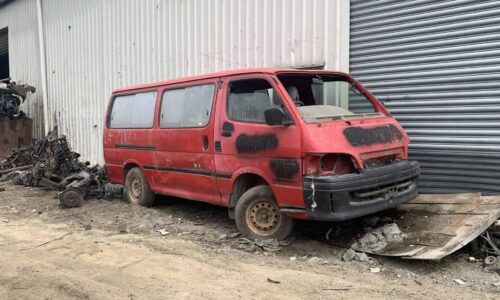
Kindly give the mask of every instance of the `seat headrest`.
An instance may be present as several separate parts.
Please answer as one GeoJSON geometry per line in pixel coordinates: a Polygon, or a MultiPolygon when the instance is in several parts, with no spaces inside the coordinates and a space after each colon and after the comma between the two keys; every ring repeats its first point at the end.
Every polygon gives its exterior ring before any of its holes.
{"type": "Polygon", "coordinates": [[[286,88],[286,89],[290,97],[293,101],[301,101],[298,99],[300,99],[297,87],[292,85],[287,87],[286,88]]]}

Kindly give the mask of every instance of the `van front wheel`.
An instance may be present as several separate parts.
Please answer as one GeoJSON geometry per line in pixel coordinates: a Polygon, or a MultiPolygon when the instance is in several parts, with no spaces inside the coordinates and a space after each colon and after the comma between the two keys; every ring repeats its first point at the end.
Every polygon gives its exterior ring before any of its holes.
{"type": "Polygon", "coordinates": [[[275,199],[274,195],[270,187],[265,185],[260,185],[250,189],[243,194],[237,203],[235,210],[235,214],[236,224],[240,232],[244,235],[252,239],[262,240],[265,239],[274,239],[283,240],[287,238],[292,234],[294,227],[294,221],[285,214],[280,211],[275,199]]]}
{"type": "Polygon", "coordinates": [[[125,183],[125,192],[127,199],[129,203],[134,204],[150,207],[154,204],[154,195],[150,189],[146,179],[140,168],[134,167],[127,173],[125,183]]]}

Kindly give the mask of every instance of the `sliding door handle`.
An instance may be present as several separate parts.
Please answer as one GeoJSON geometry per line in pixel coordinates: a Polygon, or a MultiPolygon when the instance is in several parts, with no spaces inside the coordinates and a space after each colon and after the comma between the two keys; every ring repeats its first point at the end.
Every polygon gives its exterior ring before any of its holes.
{"type": "Polygon", "coordinates": [[[208,150],[209,144],[208,137],[207,135],[203,135],[202,137],[203,141],[203,146],[205,150],[208,150]]]}

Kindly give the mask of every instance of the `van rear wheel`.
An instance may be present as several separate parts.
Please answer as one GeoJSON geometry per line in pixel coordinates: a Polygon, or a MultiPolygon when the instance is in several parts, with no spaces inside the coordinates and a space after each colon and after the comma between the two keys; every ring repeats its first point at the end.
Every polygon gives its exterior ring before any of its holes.
{"type": "Polygon", "coordinates": [[[127,173],[125,183],[125,192],[127,199],[129,203],[149,207],[154,204],[154,194],[150,189],[146,179],[140,168],[134,167],[127,173]]]}
{"type": "Polygon", "coordinates": [[[260,185],[250,189],[243,194],[237,203],[235,210],[236,225],[241,233],[249,238],[258,240],[269,239],[274,239],[283,240],[287,238],[293,233],[294,225],[294,221],[285,214],[281,212],[275,200],[274,194],[269,186],[265,185],[260,185]]]}

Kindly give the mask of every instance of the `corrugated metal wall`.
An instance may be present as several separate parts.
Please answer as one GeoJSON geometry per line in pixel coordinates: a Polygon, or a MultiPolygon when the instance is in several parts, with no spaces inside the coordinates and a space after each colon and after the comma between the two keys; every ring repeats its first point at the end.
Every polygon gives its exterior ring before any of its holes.
{"type": "MultiPolygon", "coordinates": [[[[10,74],[11,78],[18,83],[24,83],[39,87],[41,86],[40,77],[40,66],[38,50],[38,36],[36,8],[36,2],[28,0],[26,1],[14,1],[7,4],[0,9],[0,29],[8,27],[9,46],[10,74]]],[[[38,89],[35,94],[30,94],[22,108],[33,120],[35,125],[33,132],[34,137],[38,137],[43,136],[43,105],[41,89],[38,89]]]]}
{"type": "Polygon", "coordinates": [[[171,0],[87,0],[43,0],[44,21],[46,41],[50,126],[58,124],[60,132],[67,135],[73,148],[81,153],[83,158],[96,162],[102,162],[101,138],[105,108],[111,91],[117,87],[221,70],[263,66],[301,67],[326,65],[326,68],[348,70],[348,1],[336,0],[171,0]],[[338,34],[341,26],[344,34],[338,34]]]}
{"type": "Polygon", "coordinates": [[[403,125],[411,137],[410,155],[421,162],[422,168],[420,192],[480,191],[490,193],[500,193],[500,1],[361,1],[351,0],[350,71],[377,96],[403,125]]]}

